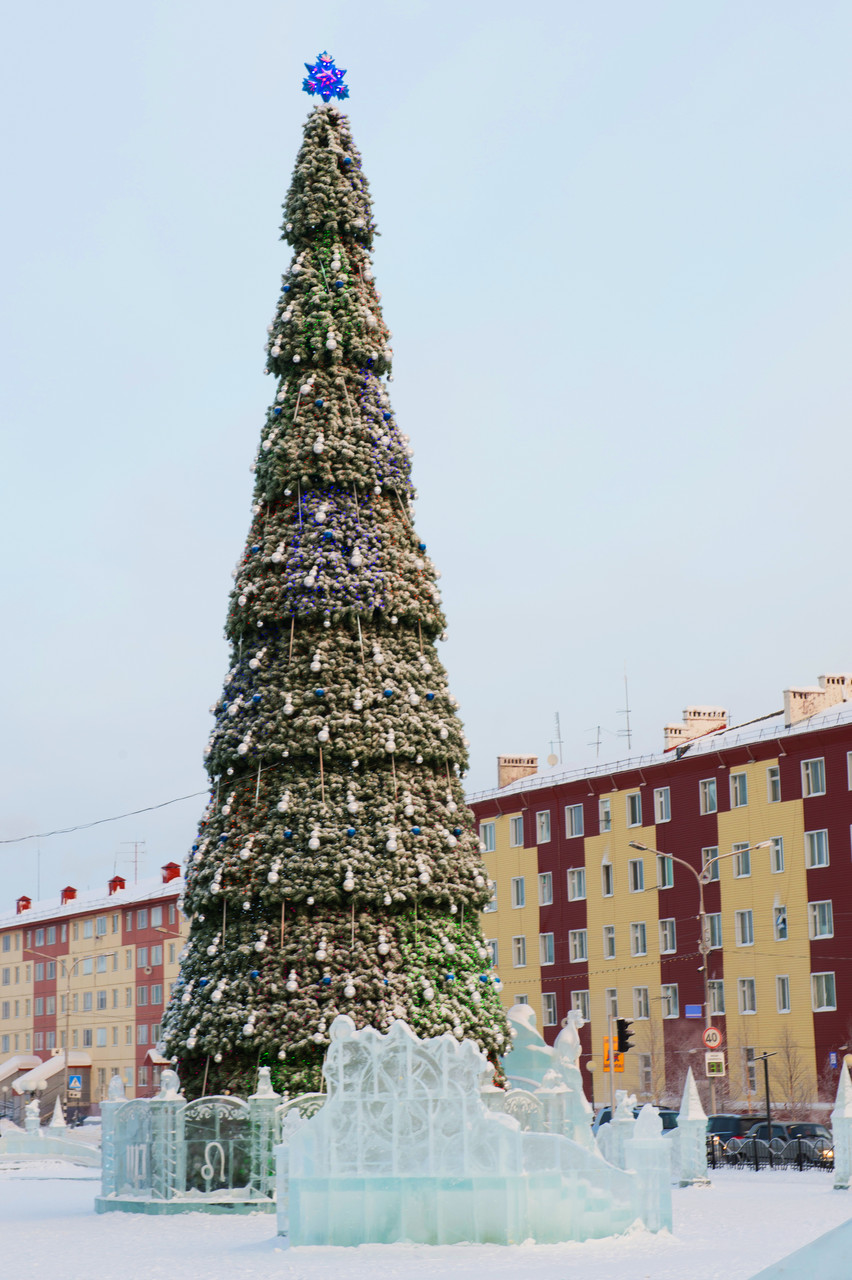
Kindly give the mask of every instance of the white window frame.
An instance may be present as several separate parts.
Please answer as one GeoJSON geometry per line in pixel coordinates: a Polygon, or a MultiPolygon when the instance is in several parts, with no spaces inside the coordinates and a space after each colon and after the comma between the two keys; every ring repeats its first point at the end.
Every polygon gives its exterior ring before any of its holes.
{"type": "Polygon", "coordinates": [[[512,959],[514,968],[526,967],[527,962],[526,957],[526,935],[517,935],[512,937],[512,959]]]}
{"type": "Polygon", "coordinates": [[[701,815],[713,814],[718,811],[718,791],[716,778],[708,778],[699,780],[699,811],[701,815]]]}
{"type": "Polygon", "coordinates": [[[735,912],[735,938],[737,947],[746,947],[754,945],[753,909],[743,909],[735,912]]]}
{"type": "Polygon", "coordinates": [[[545,810],[536,812],[536,844],[538,845],[550,842],[551,838],[551,815],[550,810],[545,810]]]}
{"type": "Polygon", "coordinates": [[[571,963],[580,963],[587,962],[588,956],[587,929],[581,929],[569,930],[568,936],[569,946],[569,959],[571,963]]]}
{"type": "Polygon", "coordinates": [[[676,922],[675,918],[665,918],[659,920],[659,928],[660,950],[661,954],[671,954],[675,953],[677,949],[676,932],[676,922]]]}
{"type": "Polygon", "coordinates": [[[588,989],[573,990],[570,994],[572,1010],[579,1012],[584,1021],[588,1023],[590,1020],[590,993],[588,989]]]}
{"type": "Polygon", "coordinates": [[[483,913],[491,913],[497,911],[498,907],[498,882],[495,880],[490,880],[487,882],[491,892],[491,897],[489,901],[482,909],[483,913]]]}
{"type": "Polygon", "coordinates": [[[485,944],[486,948],[488,948],[491,954],[491,961],[492,967],[498,967],[499,959],[499,939],[486,939],[485,944]]]}
{"type": "Polygon", "coordinates": [[[511,904],[513,909],[522,909],[525,905],[525,876],[511,877],[511,904]]]}
{"type": "Polygon", "coordinates": [[[778,904],[773,907],[773,936],[776,941],[788,941],[789,929],[788,915],[786,905],[782,904],[778,904]]]}
{"type": "Polygon", "coordinates": [[[837,1006],[835,972],[831,971],[811,973],[812,1011],[817,1012],[836,1010],[837,1006]],[[820,992],[821,987],[823,997],[830,997],[831,1003],[818,1003],[818,996],[820,992]]]}
{"type": "Polygon", "coordinates": [[[539,933],[539,954],[540,966],[553,965],[555,961],[554,932],[539,933]]]}
{"type": "Polygon", "coordinates": [[[630,922],[630,948],[632,956],[642,956],[647,955],[647,929],[646,922],[642,921],[630,922]]]}
{"type": "Polygon", "coordinates": [[[818,829],[804,832],[805,864],[808,869],[830,866],[828,829],[818,829]]]}
{"type": "Polygon", "coordinates": [[[664,889],[672,888],[674,884],[674,862],[672,856],[665,854],[658,854],[656,857],[657,871],[657,888],[661,890],[664,889]]]}
{"type": "Polygon", "coordinates": [[[616,940],[615,925],[607,925],[603,927],[603,957],[606,959],[616,959],[616,940]]]}
{"type": "Polygon", "coordinates": [[[733,861],[733,873],[735,878],[747,878],[751,876],[751,850],[749,842],[737,842],[732,845],[733,861]]]}
{"type": "Polygon", "coordinates": [[[566,805],[564,810],[565,822],[565,830],[566,838],[579,838],[584,836],[584,819],[583,804],[576,804],[566,805]]]}
{"type": "Polygon", "coordinates": [[[586,899],[586,871],[584,867],[577,868],[569,868],[567,872],[567,893],[569,901],[581,901],[586,899]]]}
{"type": "Polygon", "coordinates": [[[644,858],[638,858],[636,859],[630,859],[628,863],[628,873],[629,891],[632,893],[644,892],[644,858]]]}
{"type": "Polygon", "coordinates": [[[768,766],[766,771],[767,777],[767,803],[777,803],[781,802],[781,791],[780,766],[775,765],[773,766],[768,766]]]}
{"type": "Polygon", "coordinates": [[[825,760],[823,756],[801,761],[802,794],[803,798],[826,795],[826,783],[825,760]]]}
{"type": "Polygon", "coordinates": [[[626,824],[628,828],[642,827],[642,814],[641,791],[635,791],[627,794],[625,800],[626,824]]]}
{"type": "Polygon", "coordinates": [[[678,984],[661,984],[661,1008],[662,1018],[668,1020],[679,1018],[679,1003],[678,984]]]}
{"type": "Polygon", "coordinates": [[[612,828],[612,812],[611,799],[608,797],[599,797],[598,804],[599,833],[603,834],[611,832],[612,828]]]}
{"type": "Polygon", "coordinates": [[[724,980],[720,979],[710,979],[708,982],[708,997],[709,1013],[713,1015],[725,1016],[725,1003],[724,980]]]}
{"type": "Polygon", "coordinates": [[[833,904],[831,899],[812,901],[808,903],[808,923],[809,939],[814,940],[834,937],[833,904]]]}
{"type": "Polygon", "coordinates": [[[619,1017],[618,1008],[618,993],[617,988],[609,988],[605,990],[605,1010],[608,1016],[615,1018],[619,1017]]]}
{"type": "Polygon", "coordinates": [[[729,773],[730,805],[731,809],[748,806],[748,776],[745,770],[729,773]]]}
{"type": "Polygon", "coordinates": [[[780,1014],[790,1013],[792,1011],[791,1006],[790,980],[788,975],[776,975],[776,998],[777,1012],[780,1014]]]}
{"type": "Polygon", "coordinates": [[[670,787],[666,786],[654,789],[654,804],[655,824],[658,825],[671,821],[671,808],[670,787]]]}
{"type": "Polygon", "coordinates": [[[553,904],[553,883],[552,872],[540,872],[538,875],[538,902],[540,906],[547,906],[553,904]]]}
{"type": "Polygon", "coordinates": [[[482,852],[494,852],[496,849],[496,823],[492,821],[480,823],[479,832],[482,852]]]}
{"type": "Polygon", "coordinates": [[[633,987],[633,1015],[635,1020],[648,1020],[650,1017],[650,1008],[649,989],[646,987],[633,987]]]}
{"type": "Polygon", "coordinates": [[[557,1007],[557,998],[555,993],[547,992],[542,992],[542,1020],[543,1026],[554,1026],[558,1025],[557,1007]]]}
{"type": "Polygon", "coordinates": [[[602,897],[610,897],[614,896],[614,871],[612,863],[608,861],[603,861],[601,865],[601,875],[602,897]]]}
{"type": "Polygon", "coordinates": [[[509,846],[513,848],[523,847],[523,815],[516,815],[509,818],[509,846]]]}
{"type": "Polygon", "coordinates": [[[782,873],[785,869],[784,846],[783,837],[771,837],[770,858],[770,863],[771,873],[775,874],[782,873]]]}
{"type": "Polygon", "coordinates": [[[738,995],[738,1005],[739,1013],[743,1016],[751,1016],[757,1014],[756,999],[756,982],[754,977],[741,977],[737,979],[738,995]]]}
{"type": "Polygon", "coordinates": [[[707,883],[719,882],[720,878],[720,870],[719,851],[718,846],[708,846],[702,848],[701,852],[702,860],[702,871],[712,864],[710,874],[708,878],[707,883]]]}

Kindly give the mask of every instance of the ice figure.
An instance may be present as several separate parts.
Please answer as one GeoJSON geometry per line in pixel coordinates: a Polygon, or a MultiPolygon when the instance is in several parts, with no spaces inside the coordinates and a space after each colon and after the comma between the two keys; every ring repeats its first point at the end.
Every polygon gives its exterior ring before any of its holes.
{"type": "Polygon", "coordinates": [[[831,1113],[832,1135],[834,1154],[834,1189],[848,1189],[852,1180],[852,1082],[845,1062],[841,1068],[835,1104],[831,1113]]]}
{"type": "Polygon", "coordinates": [[[421,1041],[403,1021],[394,1022],[386,1035],[368,1026],[358,1031],[349,1016],[334,1019],[324,1071],[329,1096],[322,1107],[291,1130],[276,1152],[279,1175],[279,1225],[296,1245],[410,1241],[439,1244],[466,1241],[509,1243],[531,1238],[546,1243],[603,1236],[626,1230],[637,1217],[656,1225],[670,1225],[670,1187],[660,1185],[660,1169],[668,1169],[668,1150],[658,1133],[643,1132],[643,1141],[635,1144],[630,1171],[615,1168],[602,1158],[589,1139],[589,1107],[579,1087],[577,1024],[573,1019],[561,1044],[551,1050],[537,1033],[531,1010],[511,1017],[517,1028],[510,1081],[529,1086],[506,1093],[506,1114],[487,1104],[479,1090],[492,1071],[475,1043],[448,1034],[421,1041]],[[515,1115],[511,1107],[513,1095],[526,1103],[515,1115]]]}
{"type": "Polygon", "coordinates": [[[673,1178],[680,1186],[697,1185],[710,1185],[707,1173],[707,1118],[700,1100],[697,1087],[690,1067],[687,1072],[676,1128],[670,1131],[668,1140],[671,1149],[673,1178]]]}
{"type": "Polygon", "coordinates": [[[615,1108],[611,1121],[600,1126],[597,1135],[597,1145],[605,1159],[620,1168],[627,1168],[626,1143],[632,1138],[636,1122],[632,1111],[636,1105],[636,1097],[624,1090],[615,1090],[615,1108]]]}

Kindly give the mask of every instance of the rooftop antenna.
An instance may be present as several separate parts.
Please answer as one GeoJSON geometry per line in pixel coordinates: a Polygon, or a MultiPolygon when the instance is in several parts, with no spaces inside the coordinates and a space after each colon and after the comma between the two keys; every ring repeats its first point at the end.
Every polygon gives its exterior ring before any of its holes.
{"type": "Polygon", "coordinates": [[[551,752],[548,758],[548,764],[552,767],[558,764],[562,765],[563,761],[563,740],[561,735],[560,718],[558,711],[555,714],[555,738],[550,741],[551,752]],[[558,746],[558,756],[554,750],[558,746]]]}
{"type": "Polygon", "coordinates": [[[630,720],[630,713],[628,685],[628,679],[625,671],[624,679],[625,697],[625,708],[618,711],[618,714],[625,716],[625,728],[618,731],[618,736],[627,738],[628,751],[632,748],[632,736],[630,720]]]}
{"type": "Polygon", "coordinates": [[[596,752],[596,759],[599,759],[602,742],[601,731],[602,733],[602,727],[598,724],[595,728],[596,736],[592,742],[586,744],[590,746],[595,746],[596,752]]]}
{"type": "Polygon", "coordinates": [[[144,858],[145,846],[145,841],[126,841],[121,843],[127,846],[131,846],[133,851],[132,854],[123,855],[129,859],[132,855],[133,864],[134,884],[138,883],[139,852],[141,847],[144,858]]]}

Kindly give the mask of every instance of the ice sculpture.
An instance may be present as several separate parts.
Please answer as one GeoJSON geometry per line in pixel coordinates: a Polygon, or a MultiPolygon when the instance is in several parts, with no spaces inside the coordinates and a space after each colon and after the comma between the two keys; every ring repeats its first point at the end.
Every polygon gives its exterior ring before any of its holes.
{"type": "Polygon", "coordinates": [[[832,1135],[834,1154],[834,1189],[849,1189],[852,1178],[852,1081],[845,1063],[841,1068],[835,1104],[831,1113],[832,1135]]]}
{"type": "Polygon", "coordinates": [[[615,1109],[611,1120],[599,1128],[597,1135],[597,1145],[603,1157],[611,1163],[622,1169],[627,1168],[626,1143],[632,1139],[636,1121],[632,1111],[636,1105],[636,1097],[624,1090],[615,1090],[615,1109]]]}
{"type": "Polygon", "coordinates": [[[343,1014],[333,1021],[324,1071],[329,1096],[320,1110],[294,1127],[277,1151],[279,1229],[296,1245],[408,1241],[438,1244],[466,1241],[514,1244],[527,1239],[554,1242],[604,1236],[624,1231],[638,1218],[657,1229],[671,1224],[671,1187],[659,1177],[668,1167],[668,1150],[659,1133],[644,1128],[625,1171],[608,1164],[588,1141],[589,1107],[578,1084],[576,1020],[567,1025],[565,1039],[551,1050],[540,1040],[530,1013],[517,1019],[519,1058],[513,1065],[510,1081],[533,1087],[506,1092],[504,1113],[488,1084],[492,1069],[476,1045],[447,1034],[421,1041],[403,1021],[394,1022],[386,1035],[368,1026],[360,1030],[343,1014]],[[533,1102],[512,1115],[512,1095],[533,1102]],[[585,1134],[577,1128],[582,1115],[585,1134]],[[566,1129],[584,1140],[566,1136],[566,1129]]]}
{"type": "Polygon", "coordinates": [[[692,1185],[709,1185],[707,1170],[707,1118],[702,1105],[691,1067],[687,1071],[676,1128],[670,1132],[668,1141],[671,1149],[673,1179],[682,1187],[692,1185]]]}

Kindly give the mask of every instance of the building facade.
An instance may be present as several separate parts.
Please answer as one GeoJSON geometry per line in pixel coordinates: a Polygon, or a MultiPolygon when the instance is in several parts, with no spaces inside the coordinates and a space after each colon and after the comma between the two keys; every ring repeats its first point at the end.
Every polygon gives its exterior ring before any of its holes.
{"type": "Polygon", "coordinates": [[[188,930],[177,904],[184,885],[176,863],[163,866],[161,879],[128,886],[121,876],[114,876],[104,891],[79,892],[68,885],[57,900],[35,903],[25,896],[18,899],[15,913],[0,917],[0,1107],[9,1115],[20,1110],[15,1100],[38,1090],[47,1106],[58,1095],[83,1112],[91,1112],[106,1095],[110,1077],[121,1074],[129,1097],[151,1096],[158,1086],[160,1071],[165,1062],[157,1048],[164,1008],[178,973],[180,953],[188,930]]]}
{"type": "Polygon", "coordinates": [[[609,1102],[610,1080],[644,1100],[677,1103],[688,1065],[700,1081],[705,1075],[704,1020],[720,1030],[727,1074],[716,1082],[716,1109],[751,1109],[763,1096],[762,1054],[770,1053],[772,1097],[795,1112],[834,1097],[838,1066],[852,1047],[852,986],[849,982],[852,896],[852,714],[849,677],[835,676],[811,690],[787,690],[784,711],[734,728],[718,708],[688,708],[683,725],[666,727],[667,749],[660,754],[578,773],[532,774],[468,799],[477,815],[494,897],[482,920],[503,984],[504,1001],[532,1003],[546,1039],[552,1042],[570,1008],[583,1013],[583,1057],[597,1104],[609,1102]],[[604,1040],[616,1015],[631,1020],[633,1041],[621,1075],[604,1073],[604,1040]],[[703,923],[707,962],[705,993],[698,873],[706,867],[703,923]]]}

